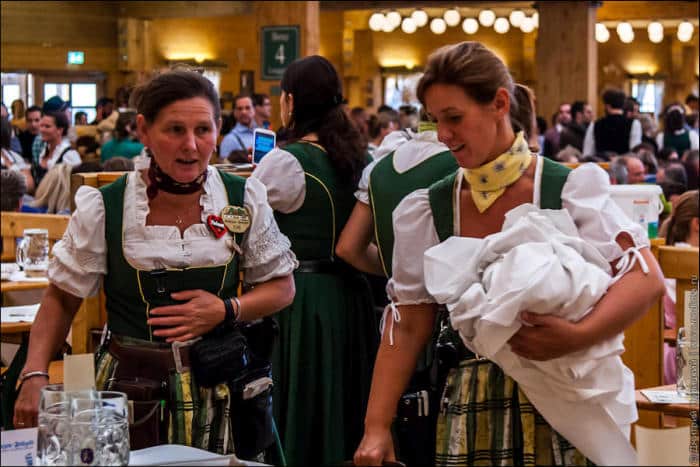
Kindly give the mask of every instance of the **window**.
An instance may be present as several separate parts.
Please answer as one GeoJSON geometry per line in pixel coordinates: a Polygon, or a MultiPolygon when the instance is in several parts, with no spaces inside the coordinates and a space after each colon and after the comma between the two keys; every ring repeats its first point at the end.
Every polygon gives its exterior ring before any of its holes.
{"type": "Polygon", "coordinates": [[[79,111],[87,112],[88,123],[92,121],[96,118],[97,86],[95,83],[44,83],[44,96],[45,100],[57,95],[65,101],[70,101],[73,114],[79,111]]]}
{"type": "Polygon", "coordinates": [[[661,112],[664,90],[664,81],[660,80],[646,79],[631,79],[631,96],[637,99],[640,103],[640,113],[650,113],[656,116],[661,112]]]}
{"type": "Polygon", "coordinates": [[[403,73],[389,74],[385,74],[384,99],[384,103],[396,109],[403,105],[412,105],[420,109],[422,107],[415,94],[417,85],[423,73],[403,73]]]}
{"type": "Polygon", "coordinates": [[[20,98],[20,88],[19,84],[2,84],[2,101],[7,108],[10,113],[11,111],[11,103],[15,100],[20,98]]]}

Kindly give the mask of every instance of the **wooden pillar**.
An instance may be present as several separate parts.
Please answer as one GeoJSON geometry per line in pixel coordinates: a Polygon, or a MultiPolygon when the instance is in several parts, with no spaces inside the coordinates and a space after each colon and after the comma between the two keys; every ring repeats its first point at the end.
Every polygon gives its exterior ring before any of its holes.
{"type": "Polygon", "coordinates": [[[537,113],[549,121],[552,114],[557,111],[559,104],[564,102],[571,103],[576,100],[585,100],[592,105],[595,113],[597,100],[597,72],[598,68],[597,47],[594,35],[596,16],[596,7],[590,1],[555,1],[553,2],[539,2],[539,27],[536,44],[536,93],[538,109],[537,113]]]}
{"type": "Polygon", "coordinates": [[[692,87],[689,87],[689,83],[693,83],[696,79],[697,61],[698,47],[692,42],[684,43],[678,40],[674,32],[671,47],[671,73],[668,81],[667,88],[664,94],[664,106],[668,105],[674,102],[684,102],[686,96],[692,91],[692,87]]]}
{"type": "MultiPolygon", "coordinates": [[[[265,26],[291,26],[298,25],[300,30],[300,57],[318,54],[320,43],[319,12],[319,1],[256,1],[253,8],[254,28],[251,32],[256,38],[257,50],[261,52],[261,43],[262,39],[261,28],[265,26]]],[[[279,128],[281,124],[279,113],[279,81],[261,80],[259,66],[255,76],[255,88],[256,92],[269,94],[273,108],[272,113],[272,124],[274,128],[279,128]]],[[[262,62],[262,57],[258,57],[258,63],[262,62]]]]}

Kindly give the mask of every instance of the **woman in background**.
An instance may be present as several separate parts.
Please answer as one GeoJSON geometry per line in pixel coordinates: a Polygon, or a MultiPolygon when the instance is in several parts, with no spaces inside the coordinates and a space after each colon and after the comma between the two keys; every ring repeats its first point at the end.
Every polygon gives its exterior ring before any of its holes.
{"type": "Polygon", "coordinates": [[[136,113],[128,110],[120,113],[115,126],[115,137],[104,144],[101,149],[100,158],[103,163],[113,157],[119,156],[130,159],[140,154],[144,146],[138,139],[136,133],[136,113]]]}
{"type": "Polygon", "coordinates": [[[262,159],[252,176],[265,184],[269,200],[281,231],[289,237],[300,264],[294,275],[297,294],[293,304],[277,316],[281,335],[273,359],[275,417],[289,465],[337,465],[350,458],[362,432],[362,424],[378,337],[369,287],[364,277],[335,256],[335,245],[354,205],[354,192],[363,169],[368,161],[361,137],[342,109],[342,87],[340,78],[330,62],[321,56],[311,56],[293,62],[286,70],[282,79],[280,100],[282,123],[289,131],[289,144],[273,150],[262,159]]]}

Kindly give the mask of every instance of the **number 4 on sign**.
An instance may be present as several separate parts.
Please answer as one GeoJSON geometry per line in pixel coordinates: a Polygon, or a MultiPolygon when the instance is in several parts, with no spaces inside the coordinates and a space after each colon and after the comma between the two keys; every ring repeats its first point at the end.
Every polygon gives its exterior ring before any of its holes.
{"type": "Polygon", "coordinates": [[[282,65],[285,61],[284,44],[280,44],[280,45],[276,53],[274,58],[282,65]]]}

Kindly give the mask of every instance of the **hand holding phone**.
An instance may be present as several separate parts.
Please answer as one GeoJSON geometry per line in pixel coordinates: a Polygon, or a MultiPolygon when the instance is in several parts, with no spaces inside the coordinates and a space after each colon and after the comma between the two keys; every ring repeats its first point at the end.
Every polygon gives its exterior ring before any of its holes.
{"type": "Polygon", "coordinates": [[[273,149],[275,148],[276,140],[276,135],[274,131],[260,128],[256,128],[254,131],[253,156],[253,161],[258,164],[262,158],[273,149]]]}

